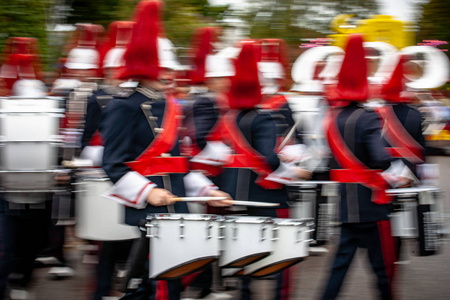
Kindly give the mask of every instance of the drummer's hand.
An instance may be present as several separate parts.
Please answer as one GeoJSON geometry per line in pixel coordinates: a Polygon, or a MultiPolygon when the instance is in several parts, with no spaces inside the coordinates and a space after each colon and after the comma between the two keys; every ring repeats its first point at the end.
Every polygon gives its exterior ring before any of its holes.
{"type": "Polygon", "coordinates": [[[224,197],[227,199],[221,200],[211,200],[207,202],[209,204],[208,205],[216,207],[224,207],[231,206],[231,203],[228,201],[233,199],[231,197],[229,194],[219,190],[210,190],[208,196],[211,197],[224,197]]]}
{"type": "Polygon", "coordinates": [[[413,180],[409,178],[402,177],[398,177],[399,186],[398,184],[397,188],[404,188],[411,187],[413,182],[413,180]]]}
{"type": "Polygon", "coordinates": [[[167,190],[166,189],[158,188],[153,188],[149,194],[148,195],[146,201],[150,204],[154,206],[164,206],[169,205],[174,203],[174,201],[170,198],[174,198],[175,196],[167,190]]]}
{"type": "Polygon", "coordinates": [[[55,174],[54,178],[56,185],[68,185],[66,184],[70,183],[71,178],[69,174],[65,173],[55,174]]]}
{"type": "Polygon", "coordinates": [[[294,174],[295,177],[302,180],[307,180],[311,179],[312,175],[313,174],[309,171],[298,167],[294,167],[296,168],[293,168],[294,174]]]}

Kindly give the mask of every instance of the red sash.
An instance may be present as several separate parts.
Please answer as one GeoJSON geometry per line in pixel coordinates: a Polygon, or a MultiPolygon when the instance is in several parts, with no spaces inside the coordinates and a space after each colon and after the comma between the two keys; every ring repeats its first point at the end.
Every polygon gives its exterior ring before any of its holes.
{"type": "MultiPolygon", "coordinates": [[[[220,95],[217,95],[216,99],[216,103],[219,108],[219,115],[217,120],[215,124],[208,134],[207,141],[222,141],[223,137],[224,125],[224,121],[223,121],[225,112],[228,108],[227,99],[220,95]]],[[[206,176],[216,176],[223,171],[221,165],[217,166],[196,162],[190,161],[190,170],[200,170],[205,172],[206,176]]],[[[196,155],[202,150],[195,145],[192,148],[192,156],[196,155]]]]}
{"type": "Polygon", "coordinates": [[[224,116],[223,129],[223,137],[231,143],[234,150],[235,150],[236,154],[232,155],[229,163],[224,167],[233,168],[245,168],[250,169],[259,175],[256,181],[257,184],[266,189],[279,189],[283,187],[282,184],[271,181],[265,179],[272,171],[270,167],[262,155],[250,146],[236,124],[237,115],[240,111],[230,111],[224,116]]]}
{"type": "Polygon", "coordinates": [[[175,100],[169,97],[166,101],[166,105],[162,127],[163,131],[157,134],[157,135],[145,151],[134,161],[125,163],[128,167],[144,176],[159,175],[170,173],[188,173],[188,160],[184,157],[171,157],[161,156],[161,154],[166,153],[172,150],[178,139],[178,128],[180,124],[182,113],[175,100]]]}
{"type": "Polygon", "coordinates": [[[336,109],[330,109],[324,121],[324,128],[327,134],[328,143],[335,159],[343,169],[335,170],[330,170],[330,176],[331,180],[343,183],[358,183],[372,189],[372,202],[379,204],[389,204],[393,199],[385,193],[385,189],[388,188],[388,185],[381,175],[381,170],[373,170],[368,168],[360,161],[358,159],[346,145],[338,129],[336,122],[337,116],[339,111],[336,109]]]}
{"type": "Polygon", "coordinates": [[[386,139],[393,147],[388,149],[389,153],[394,157],[400,158],[404,158],[408,160],[413,163],[424,163],[423,148],[407,131],[398,119],[393,110],[392,106],[385,106],[377,109],[377,111],[384,123],[386,129],[385,134],[386,139]]]}

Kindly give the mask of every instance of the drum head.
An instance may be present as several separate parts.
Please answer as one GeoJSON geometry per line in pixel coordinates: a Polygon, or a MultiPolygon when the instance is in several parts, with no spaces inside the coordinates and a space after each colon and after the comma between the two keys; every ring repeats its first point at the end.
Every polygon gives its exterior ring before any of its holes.
{"type": "Polygon", "coordinates": [[[275,264],[265,266],[262,268],[256,270],[249,274],[244,274],[254,277],[263,277],[272,275],[292,266],[302,261],[304,259],[302,258],[294,258],[296,259],[291,259],[275,263],[275,264]]]}
{"type": "Polygon", "coordinates": [[[217,257],[211,257],[207,258],[204,258],[197,260],[185,263],[182,264],[164,272],[152,278],[158,280],[168,280],[177,279],[184,276],[201,270],[211,263],[217,260],[217,257]]]}

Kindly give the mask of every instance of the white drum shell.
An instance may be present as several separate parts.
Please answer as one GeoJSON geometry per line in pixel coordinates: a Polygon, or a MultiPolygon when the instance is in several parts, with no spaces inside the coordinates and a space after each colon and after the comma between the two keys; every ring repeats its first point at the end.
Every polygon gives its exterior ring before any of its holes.
{"type": "Polygon", "coordinates": [[[413,202],[402,203],[402,210],[397,212],[390,213],[391,226],[392,236],[396,237],[411,238],[418,238],[417,209],[417,204],[413,202]]]}
{"type": "Polygon", "coordinates": [[[235,261],[248,257],[266,254],[272,251],[273,244],[270,240],[270,234],[273,225],[266,222],[271,218],[257,217],[244,217],[234,217],[223,222],[223,235],[221,238],[221,248],[222,252],[219,261],[219,266],[224,267],[235,261]]]}
{"type": "Polygon", "coordinates": [[[219,255],[219,224],[215,219],[215,215],[187,214],[166,214],[164,219],[152,219],[146,226],[150,225],[150,247],[149,278],[156,278],[173,269],[194,261],[210,258],[217,259],[219,255]]]}
{"type": "Polygon", "coordinates": [[[0,129],[1,149],[0,160],[3,169],[1,173],[2,188],[6,190],[24,191],[29,190],[50,190],[53,186],[53,180],[54,172],[49,172],[57,166],[57,147],[61,141],[59,134],[59,118],[63,116],[63,111],[60,107],[61,99],[48,97],[42,98],[31,98],[10,97],[6,98],[0,98],[0,129]]]}
{"type": "Polygon", "coordinates": [[[272,237],[270,240],[272,244],[273,252],[267,257],[252,264],[245,267],[245,275],[249,275],[267,266],[269,266],[286,261],[295,261],[308,256],[309,250],[309,243],[311,242],[310,235],[312,231],[303,221],[288,219],[274,219],[274,227],[271,233],[272,237]]]}
{"type": "Polygon", "coordinates": [[[424,186],[425,187],[418,187],[395,189],[386,190],[390,195],[397,195],[397,200],[396,198],[397,205],[400,205],[400,210],[391,213],[390,216],[392,235],[396,237],[409,238],[419,238],[419,232],[418,213],[417,211],[418,205],[430,205],[436,214],[440,215],[439,210],[440,212],[439,201],[432,194],[441,191],[437,188],[424,186]]]}
{"type": "Polygon", "coordinates": [[[133,239],[140,237],[140,233],[137,227],[124,224],[125,214],[125,210],[124,206],[110,199],[102,197],[101,194],[111,187],[112,183],[107,178],[84,178],[76,184],[76,218],[75,235],[80,238],[90,240],[107,241],[111,241],[133,239]]]}
{"type": "Polygon", "coordinates": [[[57,162],[57,151],[56,144],[54,144],[43,142],[7,142],[4,146],[1,152],[1,157],[3,168],[7,170],[22,171],[33,170],[31,171],[40,170],[46,170],[55,169],[57,162]]]}

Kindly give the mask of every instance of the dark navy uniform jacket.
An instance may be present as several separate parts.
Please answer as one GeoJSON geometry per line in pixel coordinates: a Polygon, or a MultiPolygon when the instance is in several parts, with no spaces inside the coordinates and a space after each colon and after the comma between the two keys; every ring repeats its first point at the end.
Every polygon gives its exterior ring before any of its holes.
{"type": "MultiPolygon", "coordinates": [[[[134,161],[140,154],[144,152],[156,136],[155,128],[160,128],[163,120],[166,103],[161,94],[147,89],[138,87],[135,92],[128,97],[123,99],[114,99],[107,105],[102,114],[102,119],[100,125],[105,141],[104,145],[103,168],[113,183],[116,183],[122,176],[131,171],[129,167],[125,165],[125,162],[134,161]]],[[[183,180],[184,174],[171,174],[163,176],[151,176],[147,178],[160,188],[164,188],[170,191],[175,195],[181,197],[185,196],[185,192],[183,180]]],[[[168,212],[166,205],[157,207],[147,204],[146,209],[138,209],[130,207],[126,207],[126,223],[132,225],[137,225],[141,219],[145,219],[147,213],[164,213],[168,212]]],[[[178,202],[174,204],[175,212],[187,212],[187,207],[185,203],[178,202]]],[[[180,156],[178,142],[170,152],[171,156],[180,156]]]]}
{"type": "MultiPolygon", "coordinates": [[[[287,207],[288,194],[286,188],[270,190],[262,188],[255,182],[258,176],[256,173],[248,169],[224,168],[224,171],[218,176],[213,178],[213,182],[223,191],[229,193],[233,199],[266,202],[276,202],[280,203],[280,208],[287,207]]],[[[238,115],[236,122],[240,130],[244,135],[252,148],[259,152],[266,160],[272,169],[275,170],[279,167],[280,162],[275,151],[277,133],[275,122],[269,112],[254,109],[252,110],[241,111],[238,115]]],[[[196,138],[198,146],[203,149],[206,145],[206,139],[211,129],[213,128],[217,121],[219,112],[212,97],[202,96],[194,104],[194,109],[193,113],[196,130],[196,138]]],[[[271,215],[272,209],[255,209],[249,208],[249,214],[254,209],[254,214],[267,215],[271,215]]]]}
{"type": "MultiPolygon", "coordinates": [[[[277,130],[277,137],[285,137],[294,125],[295,127],[295,122],[293,118],[293,113],[287,101],[283,106],[275,110],[270,111],[272,115],[272,117],[275,121],[277,130]]],[[[302,137],[300,131],[296,130],[294,136],[296,139],[296,143],[302,143],[302,137]]]]}
{"type": "MultiPolygon", "coordinates": [[[[337,117],[337,122],[338,128],[347,146],[362,163],[371,169],[378,169],[385,170],[390,167],[391,158],[386,151],[384,147],[384,143],[381,136],[381,122],[377,113],[361,107],[356,103],[353,103],[343,108],[337,117]]],[[[389,205],[379,205],[371,202],[372,190],[360,184],[352,183],[344,183],[340,185],[340,221],[344,223],[354,223],[373,222],[388,219],[389,205]]],[[[332,169],[340,168],[334,160],[332,165],[332,169]]]]}
{"type": "MultiPolygon", "coordinates": [[[[392,107],[396,116],[400,122],[413,139],[417,141],[423,148],[423,155],[425,152],[425,140],[422,131],[422,115],[418,110],[413,107],[406,104],[393,104],[392,107]]],[[[416,174],[416,164],[411,162],[406,159],[402,159],[405,165],[409,167],[416,174]]]]}
{"type": "Polygon", "coordinates": [[[101,114],[102,110],[113,97],[119,90],[118,88],[104,88],[99,89],[92,94],[87,100],[86,114],[85,119],[85,126],[82,137],[81,144],[81,148],[88,146],[94,134],[99,128],[101,118],[101,114]]]}
{"type": "Polygon", "coordinates": [[[215,103],[213,95],[205,93],[205,94],[196,95],[195,99],[196,99],[193,105],[193,116],[195,128],[195,141],[198,147],[202,150],[206,145],[208,136],[211,131],[217,122],[219,117],[219,110],[215,103]]]}

